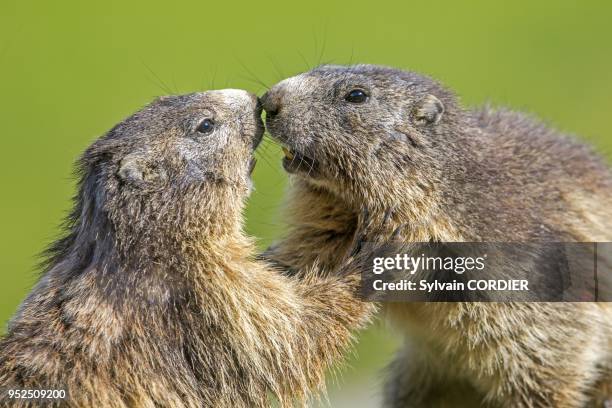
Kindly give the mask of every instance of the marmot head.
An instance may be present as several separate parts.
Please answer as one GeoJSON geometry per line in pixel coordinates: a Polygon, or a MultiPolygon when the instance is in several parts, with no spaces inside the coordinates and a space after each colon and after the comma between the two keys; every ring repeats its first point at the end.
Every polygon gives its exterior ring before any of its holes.
{"type": "Polygon", "coordinates": [[[322,66],[278,83],[261,98],[266,114],[266,124],[271,134],[285,146],[284,168],[290,173],[312,184],[327,189],[355,203],[367,201],[372,205],[389,206],[405,198],[414,204],[425,195],[430,195],[441,172],[450,145],[459,111],[454,96],[433,80],[421,75],[390,68],[370,65],[351,66],[322,66]]]}
{"type": "Polygon", "coordinates": [[[177,96],[165,96],[158,99],[116,126],[87,149],[80,162],[82,178],[76,217],[96,223],[96,218],[109,222],[119,239],[141,240],[146,236],[156,239],[165,234],[189,234],[201,228],[241,228],[240,216],[243,204],[250,190],[250,175],[254,165],[253,153],[263,134],[260,105],[256,96],[240,90],[220,90],[177,96]]]}

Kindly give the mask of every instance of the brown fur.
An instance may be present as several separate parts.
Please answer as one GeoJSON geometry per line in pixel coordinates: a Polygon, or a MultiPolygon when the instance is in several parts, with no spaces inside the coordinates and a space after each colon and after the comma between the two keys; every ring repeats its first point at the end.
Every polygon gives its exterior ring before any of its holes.
{"type": "MultiPolygon", "coordinates": [[[[263,132],[257,99],[243,91],[215,91],[190,95],[162,97],[120,124],[90,146],[79,162],[81,181],[73,213],[67,223],[67,236],[53,245],[44,274],[10,324],[8,334],[0,341],[0,385],[6,389],[66,389],[69,397],[57,406],[79,407],[264,407],[275,397],[283,407],[305,400],[312,392],[324,389],[323,375],[349,345],[352,331],[367,322],[374,306],[358,301],[358,264],[348,263],[340,275],[321,279],[313,266],[299,279],[282,275],[265,262],[255,260],[253,241],[242,232],[242,210],[250,189],[249,162],[263,132]],[[216,127],[212,134],[201,134],[195,129],[204,118],[213,118],[216,127]]],[[[37,406],[39,402],[2,399],[11,406],[37,406]]]]}
{"type": "MultiPolygon", "coordinates": [[[[348,67],[327,65],[278,83],[263,98],[269,132],[290,150],[283,163],[294,179],[289,201],[292,228],[284,240],[274,245],[267,255],[298,271],[316,262],[333,270],[350,241],[356,214],[365,206],[373,215],[392,209],[395,214],[388,228],[406,223],[403,239],[411,242],[446,241],[612,241],[612,177],[606,165],[588,148],[520,113],[486,107],[472,112],[461,107],[451,91],[422,75],[379,66],[360,65],[348,67]],[[361,104],[345,100],[352,89],[366,90],[369,99],[361,104]]],[[[495,407],[581,407],[610,396],[604,390],[612,382],[612,308],[607,304],[581,303],[465,303],[431,304],[408,303],[387,305],[386,313],[406,335],[406,343],[391,366],[384,394],[387,407],[477,406],[483,403],[495,407]]]]}

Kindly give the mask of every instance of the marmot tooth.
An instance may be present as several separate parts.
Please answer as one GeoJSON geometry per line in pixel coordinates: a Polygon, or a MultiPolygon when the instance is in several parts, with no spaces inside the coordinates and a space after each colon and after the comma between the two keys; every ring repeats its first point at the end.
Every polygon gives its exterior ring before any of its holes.
{"type": "Polygon", "coordinates": [[[282,147],[282,149],[285,155],[289,160],[293,160],[294,157],[294,153],[290,150],[285,147],[282,147]]]}

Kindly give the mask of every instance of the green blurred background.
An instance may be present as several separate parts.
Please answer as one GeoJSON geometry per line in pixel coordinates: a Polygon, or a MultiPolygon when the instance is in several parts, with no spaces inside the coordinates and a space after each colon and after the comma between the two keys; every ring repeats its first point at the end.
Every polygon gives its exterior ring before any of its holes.
{"type": "MultiPolygon", "coordinates": [[[[75,184],[70,175],[73,161],[92,140],[158,95],[226,87],[243,88],[260,93],[272,83],[323,62],[345,63],[360,62],[383,64],[426,72],[456,90],[467,105],[490,102],[532,112],[565,131],[576,133],[608,155],[612,145],[612,45],[612,3],[588,1],[436,2],[328,1],[247,3],[191,1],[87,2],[76,1],[0,0],[0,117],[2,126],[0,172],[2,191],[0,214],[0,321],[5,324],[36,279],[37,254],[58,235],[58,224],[69,208],[75,184]]],[[[397,341],[380,325],[366,332],[342,377],[331,384],[330,402],[335,406],[364,406],[375,404],[385,362],[389,360],[397,341]]],[[[247,211],[248,231],[257,237],[263,249],[283,229],[279,214],[286,178],[279,164],[281,156],[275,145],[263,145],[255,175],[256,188],[247,211]]]]}

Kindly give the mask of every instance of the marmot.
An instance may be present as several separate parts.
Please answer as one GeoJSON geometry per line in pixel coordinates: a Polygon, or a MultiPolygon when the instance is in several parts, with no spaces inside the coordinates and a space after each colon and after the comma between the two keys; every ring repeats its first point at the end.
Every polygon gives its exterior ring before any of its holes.
{"type": "MultiPolygon", "coordinates": [[[[487,107],[471,111],[461,107],[453,93],[426,76],[381,66],[360,65],[352,66],[322,66],[278,83],[262,97],[268,130],[285,148],[284,168],[293,175],[293,187],[289,200],[292,227],[287,237],[270,248],[266,256],[297,271],[316,263],[331,268],[337,267],[351,240],[355,216],[363,206],[378,214],[392,207],[394,215],[389,225],[407,223],[402,238],[407,242],[503,242],[612,241],[612,175],[604,162],[587,147],[520,113],[487,107]]],[[[483,404],[500,407],[581,407],[597,398],[598,389],[610,387],[612,364],[612,306],[604,303],[399,303],[386,305],[392,319],[406,335],[406,343],[390,367],[390,377],[383,392],[387,407],[477,406],[483,404]]]]}
{"type": "Polygon", "coordinates": [[[161,97],[111,130],[87,149],[79,162],[80,185],[65,237],[51,246],[46,270],[9,325],[8,334],[0,341],[0,382],[3,402],[11,406],[130,407],[268,407],[272,395],[285,407],[305,399],[310,391],[321,390],[325,371],[350,344],[351,331],[366,323],[375,306],[359,301],[358,260],[347,264],[343,276],[319,278],[314,268],[298,279],[284,276],[265,262],[255,260],[254,242],[243,233],[242,210],[250,189],[253,152],[263,134],[260,104],[255,96],[237,89],[161,97]],[[67,400],[9,400],[10,389],[65,389],[67,400]]]}

